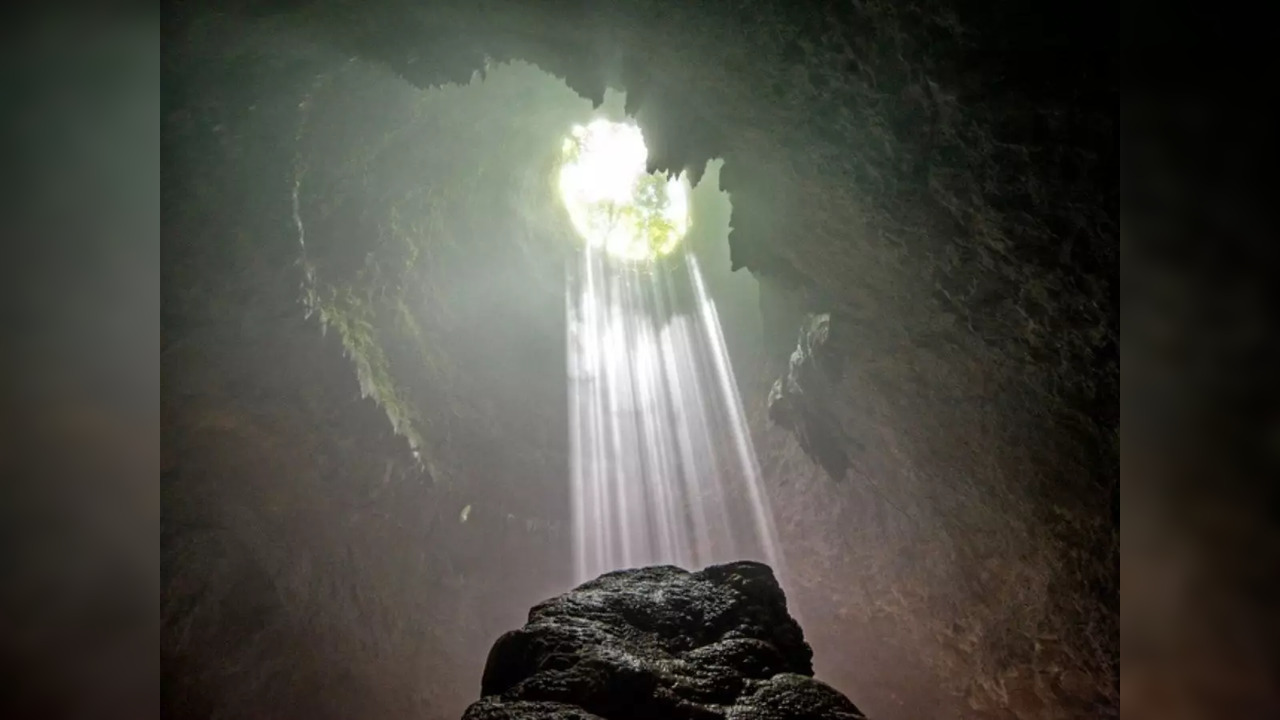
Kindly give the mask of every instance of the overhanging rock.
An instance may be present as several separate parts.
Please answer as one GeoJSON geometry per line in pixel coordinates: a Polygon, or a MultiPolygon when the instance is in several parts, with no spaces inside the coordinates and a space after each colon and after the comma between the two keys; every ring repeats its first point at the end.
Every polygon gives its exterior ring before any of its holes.
{"type": "Polygon", "coordinates": [[[792,432],[805,452],[823,467],[833,479],[842,479],[850,465],[839,436],[839,425],[829,403],[841,371],[839,360],[830,346],[831,318],[829,313],[808,314],[802,322],[796,346],[790,357],[787,370],[773,384],[767,402],[769,417],[776,424],[792,432]]]}

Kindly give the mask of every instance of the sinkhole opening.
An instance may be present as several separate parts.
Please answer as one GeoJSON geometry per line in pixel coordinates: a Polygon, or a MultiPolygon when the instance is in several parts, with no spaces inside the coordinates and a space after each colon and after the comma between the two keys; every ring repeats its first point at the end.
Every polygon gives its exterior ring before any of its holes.
{"type": "Polygon", "coordinates": [[[602,118],[585,125],[575,126],[563,142],[558,181],[560,195],[574,229],[584,242],[618,260],[641,264],[651,262],[672,253],[688,233],[690,224],[689,187],[683,178],[645,172],[648,153],[640,128],[634,124],[615,122],[602,118]]]}

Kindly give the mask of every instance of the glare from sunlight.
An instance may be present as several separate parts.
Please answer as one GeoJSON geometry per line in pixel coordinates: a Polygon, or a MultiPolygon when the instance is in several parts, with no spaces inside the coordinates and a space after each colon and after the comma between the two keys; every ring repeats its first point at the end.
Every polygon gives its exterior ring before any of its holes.
{"type": "Polygon", "coordinates": [[[676,249],[689,228],[688,188],[683,180],[645,172],[648,151],[639,128],[634,125],[598,119],[585,126],[576,126],[564,142],[558,182],[561,196],[575,230],[590,246],[602,249],[613,258],[639,263],[648,262],[669,254],[676,249]]]}
{"type": "Polygon", "coordinates": [[[610,261],[603,250],[588,244],[568,273],[566,354],[569,391],[570,492],[575,580],[582,583],[610,570],[671,563],[690,570],[732,560],[750,559],[765,562],[780,575],[785,572],[784,559],[748,422],[716,310],[694,254],[682,252],[683,268],[676,273],[677,263],[662,263],[651,268],[610,261]]]}

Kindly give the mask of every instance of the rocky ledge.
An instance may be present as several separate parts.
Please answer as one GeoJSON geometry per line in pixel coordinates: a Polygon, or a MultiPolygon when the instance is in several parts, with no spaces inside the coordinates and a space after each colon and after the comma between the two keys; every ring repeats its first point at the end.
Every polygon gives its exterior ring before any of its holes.
{"type": "Polygon", "coordinates": [[[784,594],[768,565],[752,562],[737,562],[690,572],[669,565],[611,572],[532,608],[526,626],[501,636],[490,652],[482,679],[481,699],[466,710],[464,720],[550,719],[565,720],[634,720],[657,718],[676,720],[852,720],[866,717],[842,694],[812,677],[812,652],[798,623],[789,615],[784,594]]]}

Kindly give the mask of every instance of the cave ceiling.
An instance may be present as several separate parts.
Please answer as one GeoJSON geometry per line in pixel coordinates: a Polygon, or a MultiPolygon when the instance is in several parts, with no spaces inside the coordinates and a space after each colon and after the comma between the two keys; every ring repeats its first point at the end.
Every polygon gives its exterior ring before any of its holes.
{"type": "MultiPolygon", "coordinates": [[[[598,2],[294,2],[174,3],[166,9],[163,222],[166,523],[197,525],[216,507],[230,543],[217,567],[230,578],[275,578],[260,600],[286,619],[304,611],[328,624],[319,637],[286,627],[281,644],[317,642],[353,658],[349,676],[326,690],[365,710],[383,701],[460,709],[456,665],[479,668],[489,637],[564,580],[542,568],[565,539],[555,492],[565,473],[563,335],[541,331],[563,318],[561,222],[550,209],[515,238],[498,212],[440,210],[476,236],[510,241],[429,248],[430,261],[401,245],[383,211],[407,202],[388,193],[413,177],[362,179],[349,167],[373,167],[405,149],[392,136],[411,108],[405,84],[485,110],[499,95],[461,99],[478,71],[515,93],[528,73],[548,72],[567,84],[565,109],[526,122],[509,141],[537,172],[496,178],[466,201],[495,207],[532,192],[551,159],[535,152],[547,131],[601,107],[632,116],[646,134],[651,168],[701,178],[711,160],[733,206],[720,273],[757,280],[764,361],[743,380],[766,473],[787,501],[780,522],[810,562],[796,569],[799,607],[845,628],[813,641],[819,664],[873,716],[909,694],[982,704],[976,678],[1028,663],[1070,668],[1023,692],[1029,718],[1046,702],[1077,711],[1113,701],[1105,646],[1114,575],[1111,523],[1118,496],[1117,210],[1113,88],[1106,54],[1085,35],[1066,45],[1057,34],[1079,29],[1048,14],[1033,22],[974,3],[598,2]],[[765,423],[764,402],[813,313],[829,320],[828,361],[842,368],[823,415],[849,470],[840,478],[805,457],[787,431],[765,423]],[[380,600],[357,609],[303,592],[325,561],[380,600]],[[410,309],[373,320],[397,342],[360,341],[360,316],[344,296],[410,309]],[[841,663],[841,646],[888,636],[901,646],[881,651],[886,670],[841,663]],[[1075,622],[1089,638],[1040,657],[1021,631],[1056,632],[1075,622]],[[901,679],[902,658],[928,655],[929,694],[901,679]],[[986,598],[1021,588],[1031,609],[1013,618],[986,598]],[[367,653],[353,627],[372,616],[392,626],[367,653]],[[518,568],[493,579],[480,570],[496,557],[519,558],[518,568]],[[525,288],[501,302],[483,298],[484,282],[525,288]],[[502,488],[477,503],[468,486],[477,477],[502,488]],[[1049,622],[1057,601],[1093,609],[1049,622]],[[625,108],[609,108],[609,89],[626,92],[625,108]],[[977,640],[976,622],[1004,628],[977,640]],[[911,631],[901,617],[934,619],[911,631]],[[397,371],[378,380],[378,358],[397,371]],[[1064,545],[1084,549],[1051,562],[1064,545]],[[509,597],[518,609],[484,603],[509,597]]],[[[436,128],[461,133],[516,127],[490,116],[465,124],[460,114],[436,128]]],[[[439,183],[412,200],[451,208],[467,190],[439,183]]],[[[453,177],[447,162],[418,147],[430,177],[453,177]]],[[[226,678],[205,678],[181,690],[207,699],[226,678]]],[[[203,592],[195,578],[169,595],[203,592]]],[[[317,667],[297,671],[321,688],[317,667]]]]}

